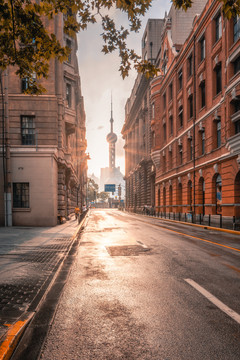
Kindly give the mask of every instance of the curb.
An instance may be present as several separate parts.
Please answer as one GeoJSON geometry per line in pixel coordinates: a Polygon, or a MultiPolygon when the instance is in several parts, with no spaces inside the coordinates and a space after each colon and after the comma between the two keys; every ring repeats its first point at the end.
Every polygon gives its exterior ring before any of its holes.
{"type": "Polygon", "coordinates": [[[34,314],[33,312],[28,313],[27,311],[26,313],[22,314],[18,320],[12,325],[11,326],[1,341],[0,352],[0,359],[2,360],[6,360],[10,359],[11,356],[22,334],[32,318],[34,314]]]}
{"type": "Polygon", "coordinates": [[[33,300],[29,307],[28,311],[24,312],[14,324],[10,325],[8,330],[5,335],[4,334],[0,340],[0,360],[9,360],[21,339],[25,330],[34,318],[42,303],[45,299],[47,295],[54,283],[62,267],[65,260],[69,254],[76,239],[76,238],[84,226],[88,216],[86,214],[75,233],[71,237],[70,245],[68,251],[65,256],[58,265],[56,272],[45,281],[48,282],[46,289],[43,284],[43,287],[33,300]],[[33,303],[35,303],[35,307],[33,310],[33,303]]]}
{"type": "Polygon", "coordinates": [[[163,221],[176,223],[188,226],[188,225],[190,226],[197,227],[208,230],[212,230],[216,231],[229,233],[231,234],[240,235],[240,231],[227,229],[219,228],[206,225],[203,225],[191,223],[180,221],[170,219],[160,218],[154,216],[148,215],[131,213],[131,211],[129,214],[146,217],[146,218],[150,218],[163,221]]]}

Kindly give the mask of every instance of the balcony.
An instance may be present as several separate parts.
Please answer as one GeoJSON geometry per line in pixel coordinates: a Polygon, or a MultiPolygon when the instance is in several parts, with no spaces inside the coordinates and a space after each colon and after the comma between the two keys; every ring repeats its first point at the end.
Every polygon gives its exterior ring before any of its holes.
{"type": "MultiPolygon", "coordinates": [[[[226,145],[227,149],[233,154],[240,155],[240,133],[237,134],[228,139],[228,141],[226,145]]],[[[236,115],[235,113],[234,115],[236,115]]]]}
{"type": "Polygon", "coordinates": [[[160,150],[155,150],[157,151],[153,151],[151,154],[151,158],[157,170],[158,169],[160,168],[160,150]]]}

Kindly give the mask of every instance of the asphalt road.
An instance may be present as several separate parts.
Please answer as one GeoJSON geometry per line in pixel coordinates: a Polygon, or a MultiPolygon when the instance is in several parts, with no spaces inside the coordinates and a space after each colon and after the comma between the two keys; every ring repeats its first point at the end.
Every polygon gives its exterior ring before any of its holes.
{"type": "Polygon", "coordinates": [[[172,223],[146,217],[133,215],[115,210],[92,210],[82,235],[79,247],[47,337],[40,358],[44,360],[116,360],[120,359],[139,360],[209,360],[220,359],[229,360],[240,359],[240,237],[235,235],[172,223]]]}

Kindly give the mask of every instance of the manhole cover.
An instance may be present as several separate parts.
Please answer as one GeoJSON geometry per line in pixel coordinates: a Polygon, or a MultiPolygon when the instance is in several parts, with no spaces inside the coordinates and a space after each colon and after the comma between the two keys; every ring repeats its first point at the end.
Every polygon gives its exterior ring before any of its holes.
{"type": "Polygon", "coordinates": [[[108,252],[111,256],[138,256],[138,255],[149,251],[151,249],[142,246],[140,245],[130,245],[126,246],[112,246],[106,247],[106,248],[108,252]]]}

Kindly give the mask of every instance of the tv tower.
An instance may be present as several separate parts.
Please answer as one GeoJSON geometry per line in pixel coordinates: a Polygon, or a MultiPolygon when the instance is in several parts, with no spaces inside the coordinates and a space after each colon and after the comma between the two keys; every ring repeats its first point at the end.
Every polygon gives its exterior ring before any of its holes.
{"type": "Polygon", "coordinates": [[[117,136],[113,131],[113,119],[112,102],[112,94],[111,97],[111,111],[110,126],[110,130],[111,130],[109,134],[108,134],[106,138],[108,143],[109,143],[109,169],[111,169],[111,170],[115,169],[115,144],[117,141],[117,136]]]}

